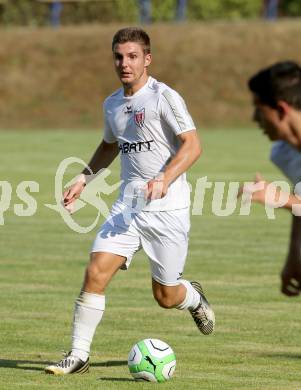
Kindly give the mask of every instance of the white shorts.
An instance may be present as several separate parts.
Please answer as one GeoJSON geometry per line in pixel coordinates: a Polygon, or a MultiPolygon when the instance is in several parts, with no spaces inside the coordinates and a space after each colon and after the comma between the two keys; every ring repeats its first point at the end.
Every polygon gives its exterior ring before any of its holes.
{"type": "Polygon", "coordinates": [[[186,259],[188,246],[188,234],[190,226],[189,208],[169,211],[156,211],[152,212],[142,211],[138,213],[130,213],[130,209],[124,204],[118,201],[112,207],[109,217],[101,227],[93,244],[91,252],[107,252],[126,257],[126,262],[121,269],[128,269],[134,254],[142,247],[149,258],[151,269],[153,279],[161,284],[169,286],[178,285],[182,275],[186,259]]]}

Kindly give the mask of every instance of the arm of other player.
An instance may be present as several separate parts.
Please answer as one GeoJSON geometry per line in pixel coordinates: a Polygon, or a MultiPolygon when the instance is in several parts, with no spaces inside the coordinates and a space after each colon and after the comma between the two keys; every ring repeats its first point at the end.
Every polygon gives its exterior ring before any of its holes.
{"type": "MultiPolygon", "coordinates": [[[[93,174],[97,173],[100,169],[107,168],[111,164],[118,154],[119,151],[117,142],[112,143],[108,143],[103,140],[97,148],[88,165],[93,174]]],[[[85,168],[79,176],[76,182],[64,192],[63,197],[63,201],[64,205],[68,210],[68,206],[72,204],[80,195],[87,183],[87,179],[91,173],[88,168],[85,168]]]]}
{"type": "Polygon", "coordinates": [[[182,133],[177,136],[181,142],[181,146],[175,155],[169,163],[165,168],[164,172],[162,172],[155,178],[151,180],[147,183],[146,195],[147,199],[158,199],[164,197],[167,193],[169,185],[178,177],[182,174],[187,171],[190,166],[198,159],[201,153],[201,148],[199,138],[196,130],[192,130],[182,133]]]}
{"type": "Polygon", "coordinates": [[[263,178],[260,173],[256,173],[255,179],[253,183],[242,186],[239,191],[238,196],[240,196],[244,193],[249,193],[251,196],[251,201],[272,207],[283,208],[287,209],[291,211],[299,214],[301,206],[301,198],[293,194],[289,194],[282,191],[272,183],[270,183],[263,178]],[[283,205],[279,205],[279,199],[287,199],[283,205]]]}
{"type": "MultiPolygon", "coordinates": [[[[301,247],[301,217],[299,216],[292,215],[292,224],[289,249],[288,254],[281,273],[281,292],[288,296],[296,296],[300,294],[301,290],[301,255],[300,251],[301,247]]],[[[275,203],[281,196],[281,191],[271,184],[264,180],[264,179],[260,174],[256,174],[254,183],[245,186],[240,189],[240,196],[244,192],[249,192],[252,196],[251,200],[264,205],[266,204],[273,207],[275,203]],[[261,189],[257,190],[255,186],[260,183],[264,183],[261,189]]],[[[293,205],[300,205],[301,201],[300,198],[292,194],[286,194],[288,199],[286,203],[280,207],[293,211],[293,205]]]]}
{"type": "Polygon", "coordinates": [[[300,294],[301,288],[301,257],[300,253],[301,243],[301,218],[293,215],[292,218],[292,223],[290,241],[289,249],[288,254],[281,273],[281,289],[282,293],[288,296],[296,296],[300,294]]]}

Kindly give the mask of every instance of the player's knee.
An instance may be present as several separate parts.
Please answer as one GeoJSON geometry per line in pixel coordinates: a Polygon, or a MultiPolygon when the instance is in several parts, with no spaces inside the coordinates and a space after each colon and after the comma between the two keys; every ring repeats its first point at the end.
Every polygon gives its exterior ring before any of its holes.
{"type": "Polygon", "coordinates": [[[92,284],[90,283],[96,284],[99,286],[102,284],[103,276],[98,267],[96,263],[91,262],[87,267],[86,269],[86,273],[85,277],[86,283],[92,284]]]}
{"type": "Polygon", "coordinates": [[[91,262],[87,267],[86,270],[86,274],[88,277],[93,279],[97,277],[98,273],[99,273],[97,265],[91,262]]]}

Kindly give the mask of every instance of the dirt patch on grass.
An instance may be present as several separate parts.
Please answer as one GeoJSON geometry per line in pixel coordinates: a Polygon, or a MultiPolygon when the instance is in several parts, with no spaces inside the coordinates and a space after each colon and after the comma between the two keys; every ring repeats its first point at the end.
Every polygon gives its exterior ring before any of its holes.
{"type": "MultiPolygon", "coordinates": [[[[46,29],[9,29],[0,31],[0,128],[63,128],[102,127],[102,115],[101,108],[104,98],[120,86],[112,68],[111,53],[111,38],[115,31],[122,26],[115,25],[97,26],[69,27],[56,30],[46,29]]],[[[179,91],[185,99],[198,126],[238,126],[250,124],[250,97],[246,87],[247,78],[260,67],[265,66],[275,61],[286,59],[301,61],[301,43],[298,38],[301,34],[301,24],[297,21],[284,21],[273,23],[243,21],[243,22],[224,22],[175,25],[155,25],[148,28],[152,41],[154,59],[150,71],[153,76],[179,91]]]]}

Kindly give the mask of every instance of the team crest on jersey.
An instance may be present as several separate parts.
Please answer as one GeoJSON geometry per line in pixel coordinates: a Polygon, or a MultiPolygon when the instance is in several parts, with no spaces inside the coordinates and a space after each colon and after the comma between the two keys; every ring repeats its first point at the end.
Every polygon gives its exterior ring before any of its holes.
{"type": "Polygon", "coordinates": [[[142,127],[144,125],[145,115],[145,108],[141,108],[143,109],[135,110],[134,114],[134,118],[135,122],[138,127],[142,127]]]}

